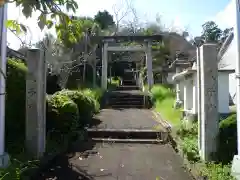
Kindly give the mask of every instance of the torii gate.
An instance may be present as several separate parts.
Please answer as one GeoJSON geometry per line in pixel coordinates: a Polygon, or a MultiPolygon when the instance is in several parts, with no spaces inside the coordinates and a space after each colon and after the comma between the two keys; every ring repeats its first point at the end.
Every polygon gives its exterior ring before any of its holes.
{"type": "Polygon", "coordinates": [[[151,88],[154,82],[153,80],[152,65],[152,41],[162,41],[162,35],[153,35],[151,36],[103,36],[101,40],[102,40],[102,74],[101,85],[102,89],[107,89],[107,82],[108,62],[108,52],[128,51],[129,52],[144,52],[146,55],[147,76],[148,84],[149,88],[151,88]],[[143,46],[138,45],[118,46],[111,46],[110,43],[115,42],[120,42],[118,41],[124,42],[129,41],[144,42],[143,46]]]}

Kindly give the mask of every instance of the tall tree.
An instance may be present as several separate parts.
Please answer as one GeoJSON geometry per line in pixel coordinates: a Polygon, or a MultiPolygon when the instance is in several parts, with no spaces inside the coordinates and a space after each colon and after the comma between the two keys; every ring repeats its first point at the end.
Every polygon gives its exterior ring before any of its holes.
{"type": "Polygon", "coordinates": [[[222,32],[221,42],[223,43],[226,39],[231,33],[232,31],[233,33],[233,27],[231,28],[227,28],[224,30],[222,32]]]}
{"type": "Polygon", "coordinates": [[[214,21],[209,21],[205,23],[202,26],[203,29],[201,37],[202,37],[205,42],[219,42],[221,39],[222,35],[222,31],[214,21]]]}
{"type": "Polygon", "coordinates": [[[104,10],[105,11],[100,11],[95,15],[94,20],[96,22],[100,25],[101,29],[107,29],[110,27],[108,26],[113,26],[115,23],[113,19],[113,17],[108,11],[104,10]]]}

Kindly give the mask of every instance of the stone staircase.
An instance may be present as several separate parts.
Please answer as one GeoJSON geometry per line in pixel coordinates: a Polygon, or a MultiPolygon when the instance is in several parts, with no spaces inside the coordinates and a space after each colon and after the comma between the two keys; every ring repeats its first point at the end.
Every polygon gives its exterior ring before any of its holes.
{"type": "MultiPolygon", "coordinates": [[[[108,108],[119,109],[135,108],[140,109],[145,107],[144,99],[144,95],[136,94],[135,94],[129,90],[132,87],[123,87],[123,89],[126,88],[125,90],[117,91],[110,92],[108,96],[107,106],[108,108]],[[127,88],[128,90],[126,90],[127,88]]],[[[135,91],[135,88],[134,89],[135,91]]]]}
{"type": "Polygon", "coordinates": [[[139,109],[144,108],[145,108],[147,103],[145,103],[146,96],[141,92],[139,86],[137,86],[136,82],[133,77],[129,76],[128,76],[124,78],[121,85],[115,89],[115,90],[108,93],[107,103],[106,103],[108,108],[118,109],[135,108],[139,109]]]}
{"type": "Polygon", "coordinates": [[[88,136],[92,141],[99,142],[106,142],[125,143],[136,143],[151,144],[166,143],[168,140],[168,133],[163,131],[164,130],[146,129],[106,129],[102,128],[104,129],[88,129],[88,136]]]}
{"type": "MultiPolygon", "coordinates": [[[[146,105],[145,100],[146,102],[146,97],[133,80],[129,79],[125,79],[120,87],[119,87],[114,91],[108,92],[105,109],[101,112],[98,118],[103,120],[101,121],[107,125],[101,125],[97,127],[88,129],[88,137],[95,142],[104,142],[127,143],[138,143],[147,144],[166,143],[168,140],[168,132],[164,128],[160,126],[156,128],[155,125],[158,124],[153,118],[153,115],[146,105]]],[[[151,101],[149,97],[147,100],[151,101]]]]}

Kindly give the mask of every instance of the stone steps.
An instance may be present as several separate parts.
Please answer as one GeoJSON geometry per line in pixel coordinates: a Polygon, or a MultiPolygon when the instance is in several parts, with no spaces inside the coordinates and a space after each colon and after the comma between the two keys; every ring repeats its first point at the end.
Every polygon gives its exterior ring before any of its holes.
{"type": "Polygon", "coordinates": [[[166,143],[166,141],[159,139],[120,139],[104,138],[92,138],[91,140],[95,142],[108,143],[131,143],[146,144],[159,144],[166,143]]]}
{"type": "Polygon", "coordinates": [[[136,90],[140,90],[140,88],[138,86],[134,85],[122,85],[118,87],[115,89],[119,91],[123,91],[136,90]]]}
{"type": "Polygon", "coordinates": [[[89,139],[90,138],[107,139],[122,139],[120,140],[127,139],[132,139],[141,141],[146,140],[156,140],[167,141],[168,136],[168,132],[162,129],[158,130],[154,130],[136,129],[96,129],[92,128],[87,130],[89,139]]]}
{"type": "Polygon", "coordinates": [[[126,104],[111,104],[113,105],[109,105],[109,109],[142,109],[146,107],[144,105],[140,105],[126,104]]]}
{"type": "Polygon", "coordinates": [[[122,106],[127,105],[134,105],[138,106],[139,105],[143,105],[144,101],[143,99],[138,99],[130,100],[128,99],[124,100],[120,100],[112,99],[109,103],[109,105],[113,105],[111,104],[116,105],[124,105],[122,106]]]}

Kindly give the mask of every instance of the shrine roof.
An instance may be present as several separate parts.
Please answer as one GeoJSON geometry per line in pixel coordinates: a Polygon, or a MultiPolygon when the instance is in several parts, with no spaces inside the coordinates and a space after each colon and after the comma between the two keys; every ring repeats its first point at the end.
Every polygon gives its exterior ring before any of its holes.
{"type": "MultiPolygon", "coordinates": [[[[197,69],[193,68],[195,69],[190,68],[192,69],[188,69],[179,73],[175,74],[172,78],[173,82],[184,80],[185,77],[190,76],[197,72],[197,69]]],[[[218,69],[218,73],[219,72],[230,74],[235,72],[235,70],[233,69],[218,69]]]]}
{"type": "Polygon", "coordinates": [[[93,36],[90,38],[94,41],[105,41],[103,40],[107,41],[109,40],[122,41],[143,41],[147,40],[154,41],[162,41],[163,39],[163,35],[117,35],[115,36],[93,36]]]}

